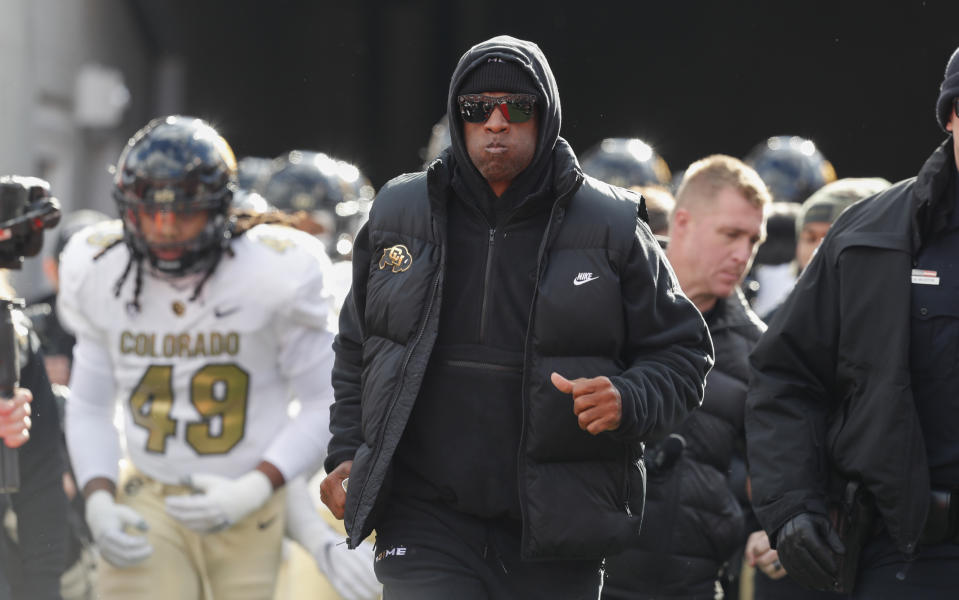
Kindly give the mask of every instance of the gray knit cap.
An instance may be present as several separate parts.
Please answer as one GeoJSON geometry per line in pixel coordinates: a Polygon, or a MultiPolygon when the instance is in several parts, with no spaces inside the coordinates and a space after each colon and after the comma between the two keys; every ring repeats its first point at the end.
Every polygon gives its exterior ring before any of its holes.
{"type": "Polygon", "coordinates": [[[844,178],[828,184],[819,189],[803,203],[796,225],[797,234],[801,234],[803,228],[807,223],[822,222],[832,224],[844,210],[854,203],[884,190],[892,184],[884,178],[844,178]]]}

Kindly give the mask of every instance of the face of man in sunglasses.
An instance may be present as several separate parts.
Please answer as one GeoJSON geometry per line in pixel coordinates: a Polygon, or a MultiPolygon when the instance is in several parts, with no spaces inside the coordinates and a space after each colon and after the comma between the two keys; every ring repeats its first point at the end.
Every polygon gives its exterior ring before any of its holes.
{"type": "MultiPolygon", "coordinates": [[[[496,195],[501,196],[513,181],[531,162],[535,153],[538,134],[538,124],[536,116],[523,123],[510,123],[501,109],[495,109],[485,123],[476,123],[464,122],[464,135],[467,151],[473,163],[488,182],[496,195]]],[[[486,96],[499,97],[509,94],[486,92],[486,96]]]]}

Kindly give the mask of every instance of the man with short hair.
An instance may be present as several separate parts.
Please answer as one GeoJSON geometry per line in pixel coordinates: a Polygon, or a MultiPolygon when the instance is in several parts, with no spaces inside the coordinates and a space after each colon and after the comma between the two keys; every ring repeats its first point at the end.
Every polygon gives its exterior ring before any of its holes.
{"type": "Polygon", "coordinates": [[[344,516],[351,548],[376,528],[376,570],[387,598],[598,598],[603,557],[618,550],[638,533],[643,504],[642,441],[669,433],[701,400],[703,380],[713,358],[703,319],[684,295],[648,227],[639,218],[644,211],[637,195],[584,176],[569,145],[559,136],[561,115],[557,86],[542,51],[532,43],[502,35],[475,46],[461,58],[452,78],[448,100],[452,144],[424,172],[396,178],[382,188],[354,247],[353,287],[341,313],[333,378],[336,401],[331,412],[331,442],[320,496],[337,516],[344,516]]]}
{"type": "Polygon", "coordinates": [[[603,594],[604,600],[658,598],[713,598],[722,567],[744,542],[744,522],[739,502],[727,482],[726,474],[736,451],[741,455],[744,442],[743,415],[748,379],[747,355],[766,327],[749,307],[739,287],[765,234],[764,207],[771,201],[765,185],[756,172],[734,157],[714,154],[692,164],[685,172],[671,217],[669,242],[666,253],[683,290],[703,314],[714,343],[716,363],[708,378],[702,408],[690,414],[668,439],[648,449],[646,462],[650,478],[647,494],[647,509],[640,538],[622,554],[607,558],[608,579],[603,594]]]}
{"type": "Polygon", "coordinates": [[[939,125],[952,135],[927,160],[918,174],[850,207],[834,223],[768,331],[751,355],[752,379],[747,405],[746,424],[754,509],[790,577],[811,588],[850,591],[858,598],[956,598],[959,594],[959,521],[956,517],[959,483],[959,323],[956,308],[959,297],[959,209],[959,48],[950,57],[936,107],[939,125]]]}

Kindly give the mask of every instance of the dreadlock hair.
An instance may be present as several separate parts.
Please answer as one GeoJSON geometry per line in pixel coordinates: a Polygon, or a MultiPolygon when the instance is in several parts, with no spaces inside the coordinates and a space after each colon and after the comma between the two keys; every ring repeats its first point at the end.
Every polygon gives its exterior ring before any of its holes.
{"type": "MultiPolygon", "coordinates": [[[[232,240],[242,236],[258,224],[272,224],[298,228],[298,219],[279,211],[272,211],[264,213],[231,209],[228,214],[228,221],[218,251],[194,289],[189,301],[193,302],[198,298],[204,286],[217,267],[224,253],[233,258],[234,253],[231,247],[232,240]]],[[[134,264],[136,264],[135,289],[132,301],[127,306],[138,312],[142,309],[139,300],[143,278],[143,255],[130,247],[130,257],[123,272],[114,285],[114,296],[119,297],[123,286],[134,264]]],[[[98,260],[109,251],[115,247],[125,243],[125,238],[121,237],[111,242],[96,254],[92,260],[98,260]]]]}

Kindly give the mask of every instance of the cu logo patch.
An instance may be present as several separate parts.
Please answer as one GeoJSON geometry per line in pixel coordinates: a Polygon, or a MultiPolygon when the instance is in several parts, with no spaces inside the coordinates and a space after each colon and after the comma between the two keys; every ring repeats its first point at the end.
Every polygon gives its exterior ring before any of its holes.
{"type": "Polygon", "coordinates": [[[388,267],[392,267],[392,272],[397,273],[405,271],[412,265],[412,258],[408,249],[403,245],[397,245],[383,250],[383,255],[379,261],[379,269],[382,270],[388,267]]]}

